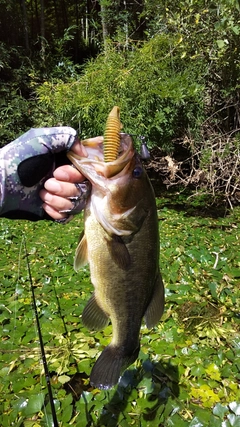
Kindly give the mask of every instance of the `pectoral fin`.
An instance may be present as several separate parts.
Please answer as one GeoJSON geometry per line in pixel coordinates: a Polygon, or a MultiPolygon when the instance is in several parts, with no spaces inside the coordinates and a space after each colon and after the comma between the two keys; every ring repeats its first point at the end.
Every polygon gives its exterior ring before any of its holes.
{"type": "Polygon", "coordinates": [[[121,237],[116,235],[113,235],[112,237],[108,239],[108,237],[106,240],[109,251],[113,260],[121,269],[126,270],[129,268],[131,261],[129,252],[127,247],[121,237]]]}
{"type": "Polygon", "coordinates": [[[145,313],[145,319],[147,327],[150,329],[157,324],[157,323],[160,319],[163,313],[164,309],[164,287],[162,279],[160,272],[159,272],[155,282],[152,298],[145,313]]]}
{"type": "Polygon", "coordinates": [[[75,255],[74,262],[74,269],[77,271],[82,267],[88,263],[87,248],[87,240],[85,235],[83,231],[82,234],[80,236],[79,244],[78,244],[75,255]]]}
{"type": "Polygon", "coordinates": [[[85,307],[82,314],[82,319],[84,326],[85,326],[90,329],[95,331],[100,330],[104,328],[108,325],[109,321],[109,317],[108,316],[101,308],[98,304],[94,293],[92,296],[85,307]]]}

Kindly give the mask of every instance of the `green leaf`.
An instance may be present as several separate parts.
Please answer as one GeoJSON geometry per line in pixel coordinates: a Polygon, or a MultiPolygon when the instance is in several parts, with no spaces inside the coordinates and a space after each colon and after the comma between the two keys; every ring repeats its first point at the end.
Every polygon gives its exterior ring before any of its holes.
{"type": "Polygon", "coordinates": [[[200,421],[199,420],[197,417],[194,417],[191,422],[190,421],[189,427],[204,427],[204,424],[200,421]]]}
{"type": "Polygon", "coordinates": [[[232,26],[231,29],[236,35],[239,35],[240,33],[240,27],[238,26],[232,26]]]}
{"type": "Polygon", "coordinates": [[[40,412],[43,406],[44,400],[44,393],[39,393],[32,396],[28,399],[27,406],[24,408],[23,413],[26,417],[27,416],[40,412]]]}
{"type": "Polygon", "coordinates": [[[208,285],[209,288],[212,296],[213,296],[213,298],[217,299],[218,295],[217,292],[218,286],[216,282],[210,282],[208,285]]]}
{"type": "Polygon", "coordinates": [[[224,46],[225,48],[225,41],[223,40],[216,40],[216,42],[219,48],[222,49],[224,46]]]}
{"type": "Polygon", "coordinates": [[[205,368],[201,365],[198,364],[198,365],[193,366],[191,369],[191,374],[194,376],[199,377],[205,374],[205,368]]]}
{"type": "Polygon", "coordinates": [[[64,384],[70,380],[70,377],[67,375],[62,375],[58,376],[58,381],[62,384],[64,384]]]}
{"type": "Polygon", "coordinates": [[[235,402],[231,402],[230,404],[229,402],[229,406],[231,410],[235,415],[240,416],[240,403],[235,402]]]}
{"type": "Polygon", "coordinates": [[[213,410],[213,414],[217,416],[222,420],[227,412],[228,412],[228,408],[219,403],[218,403],[214,406],[213,410]]]}
{"type": "Polygon", "coordinates": [[[67,405],[69,406],[65,407],[61,416],[61,421],[65,423],[69,423],[70,419],[71,421],[73,410],[73,406],[71,405],[67,405]]]}
{"type": "MultiPolygon", "coordinates": [[[[185,427],[189,426],[189,422],[182,419],[179,414],[175,414],[169,418],[168,419],[166,425],[168,427],[172,426],[173,427],[185,427]]],[[[148,426],[151,427],[152,424],[153,426],[153,423],[148,426]]]]}
{"type": "Polygon", "coordinates": [[[219,367],[215,364],[214,363],[210,364],[206,369],[206,372],[209,377],[214,380],[219,381],[221,380],[221,376],[219,371],[219,367]]]}
{"type": "Polygon", "coordinates": [[[240,417],[235,415],[236,414],[229,414],[227,417],[230,423],[231,427],[240,427],[240,417]]]}

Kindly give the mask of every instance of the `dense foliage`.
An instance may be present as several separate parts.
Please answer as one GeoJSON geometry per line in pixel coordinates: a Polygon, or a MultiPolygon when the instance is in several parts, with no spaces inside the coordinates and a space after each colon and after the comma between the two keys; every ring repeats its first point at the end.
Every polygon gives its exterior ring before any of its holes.
{"type": "Polygon", "coordinates": [[[166,288],[166,306],[165,313],[160,323],[150,331],[143,325],[141,332],[141,348],[139,359],[126,371],[117,387],[110,391],[101,391],[90,387],[88,378],[94,362],[111,337],[111,325],[98,333],[88,331],[81,323],[81,313],[92,290],[88,267],[77,273],[72,270],[73,256],[82,224],[80,216],[64,227],[54,223],[33,223],[1,220],[0,253],[1,288],[0,299],[0,325],[1,331],[0,354],[0,426],[5,427],[45,427],[51,425],[51,413],[32,304],[30,284],[23,241],[25,234],[31,272],[50,375],[59,427],[75,426],[80,427],[100,426],[117,427],[139,426],[146,427],[168,426],[183,427],[238,427],[240,418],[240,307],[239,208],[225,218],[197,217],[194,212],[189,213],[169,208],[163,199],[159,205],[159,217],[161,240],[161,266],[166,288]]]}
{"type": "Polygon", "coordinates": [[[50,116],[43,118],[41,123],[48,124],[58,119],[62,122],[69,121],[79,126],[83,137],[91,135],[94,129],[95,135],[103,132],[107,115],[112,105],[119,104],[121,111],[121,118],[124,125],[124,130],[134,134],[139,133],[148,137],[150,146],[156,144],[167,147],[175,137],[183,135],[188,126],[192,128],[196,125],[191,123],[190,117],[203,115],[203,100],[201,101],[203,90],[203,82],[198,82],[197,73],[191,63],[188,67],[177,52],[173,53],[179,43],[179,37],[171,37],[163,35],[157,35],[132,52],[122,53],[109,44],[107,52],[100,54],[96,60],[87,63],[82,74],[78,79],[74,78],[67,82],[46,82],[38,88],[39,104],[43,110],[47,108],[50,116]],[[185,111],[188,104],[188,113],[185,111]]]}
{"type": "Polygon", "coordinates": [[[1,15],[0,104],[0,136],[2,145],[18,136],[32,126],[67,124],[76,128],[83,137],[102,133],[107,114],[115,103],[121,106],[124,131],[145,135],[151,147],[159,147],[163,154],[174,156],[179,147],[184,147],[189,153],[168,185],[185,185],[210,194],[215,197],[218,193],[222,194],[230,206],[240,200],[239,130],[240,126],[239,95],[240,70],[239,65],[239,36],[240,32],[239,13],[239,2],[235,0],[222,0],[218,3],[201,0],[187,0],[179,2],[160,2],[153,0],[134,2],[101,0],[96,2],[67,0],[34,1],[22,0],[15,6],[15,0],[3,1],[0,6],[1,15]],[[4,31],[6,25],[13,31],[4,31]]]}

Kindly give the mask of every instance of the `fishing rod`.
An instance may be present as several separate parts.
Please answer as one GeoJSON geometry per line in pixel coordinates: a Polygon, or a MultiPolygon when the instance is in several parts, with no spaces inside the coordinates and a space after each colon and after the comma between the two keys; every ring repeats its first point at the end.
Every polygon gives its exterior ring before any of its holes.
{"type": "Polygon", "coordinates": [[[35,295],[33,283],[31,274],[27,249],[25,236],[23,236],[24,240],[25,254],[26,252],[27,267],[28,273],[31,289],[33,305],[35,316],[37,327],[40,345],[41,353],[44,369],[45,377],[47,385],[50,404],[53,421],[53,427],[59,427],[58,423],[56,413],[52,391],[49,372],[46,357],[41,330],[39,318],[37,308],[35,295]]]}

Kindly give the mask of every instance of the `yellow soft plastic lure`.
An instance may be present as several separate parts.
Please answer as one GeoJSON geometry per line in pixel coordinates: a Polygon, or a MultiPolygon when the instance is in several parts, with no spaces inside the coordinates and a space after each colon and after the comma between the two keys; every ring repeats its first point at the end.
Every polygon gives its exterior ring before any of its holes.
{"type": "Polygon", "coordinates": [[[103,148],[104,154],[104,161],[107,162],[111,162],[116,160],[118,156],[119,149],[120,143],[120,131],[121,127],[120,116],[120,109],[118,106],[114,106],[108,117],[106,124],[106,126],[104,136],[103,148]]]}

